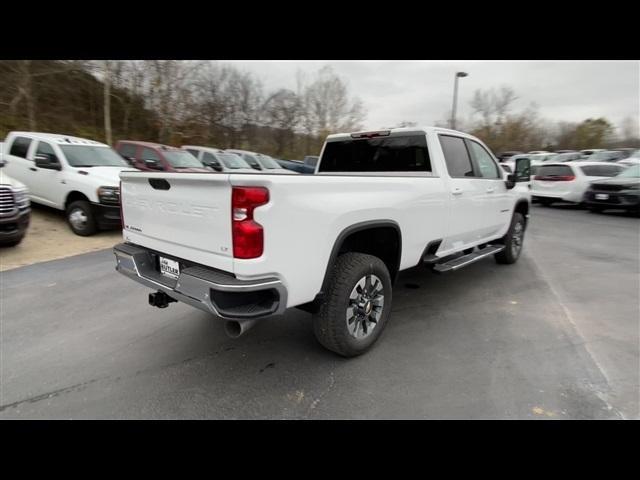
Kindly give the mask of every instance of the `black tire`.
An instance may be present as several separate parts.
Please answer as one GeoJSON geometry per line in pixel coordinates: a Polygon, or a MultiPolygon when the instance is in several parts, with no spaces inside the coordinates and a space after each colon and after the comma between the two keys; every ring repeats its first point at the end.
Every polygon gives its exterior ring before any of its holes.
{"type": "Polygon", "coordinates": [[[524,216],[520,213],[516,212],[513,216],[509,229],[507,233],[502,240],[506,248],[493,256],[498,264],[514,264],[518,259],[522,250],[522,246],[526,229],[526,222],[524,216]]]}
{"type": "MultiPolygon", "coordinates": [[[[330,274],[328,290],[324,301],[317,312],[313,317],[313,328],[316,338],[325,348],[345,357],[352,357],[360,355],[370,349],[380,336],[388,320],[391,310],[392,294],[391,277],[385,264],[378,258],[371,255],[356,253],[347,253],[339,256],[330,274]],[[369,323],[370,331],[366,327],[367,319],[371,319],[375,312],[371,306],[372,302],[366,302],[366,308],[370,314],[354,315],[352,324],[355,329],[355,335],[360,331],[365,337],[357,338],[350,330],[348,315],[348,310],[353,303],[350,296],[359,283],[368,276],[377,285],[379,280],[382,286],[383,303],[379,310],[375,310],[379,316],[375,324],[369,323]],[[379,277],[375,281],[372,276],[379,277]]],[[[355,307],[352,312],[357,312],[355,307]]]]}
{"type": "Polygon", "coordinates": [[[0,247],[12,247],[16,246],[21,243],[24,237],[25,236],[23,236],[19,238],[11,241],[3,242],[5,243],[0,243],[0,247]]]}
{"type": "Polygon", "coordinates": [[[82,236],[89,236],[95,234],[98,230],[95,218],[91,205],[88,201],[80,200],[71,203],[66,210],[67,222],[75,234],[82,236]],[[78,212],[79,212],[84,216],[85,220],[81,222],[72,221],[70,216],[78,212]]]}

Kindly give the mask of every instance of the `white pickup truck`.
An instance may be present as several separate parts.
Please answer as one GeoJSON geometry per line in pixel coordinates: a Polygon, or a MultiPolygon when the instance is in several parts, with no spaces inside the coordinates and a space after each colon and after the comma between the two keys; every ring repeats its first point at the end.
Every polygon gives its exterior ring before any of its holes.
{"type": "Polygon", "coordinates": [[[124,242],[113,247],[119,272],[157,291],[149,295],[149,304],[162,308],[177,300],[224,318],[227,334],[237,338],[260,319],[297,307],[313,313],[313,330],[321,345],[345,357],[360,355],[372,346],[387,324],[392,306],[392,286],[399,272],[422,264],[438,272],[452,271],[492,254],[500,264],[515,263],[520,255],[530,207],[528,159],[520,159],[513,174],[504,172],[489,149],[478,139],[458,131],[429,127],[329,135],[325,143],[314,175],[287,175],[264,173],[175,173],[121,172],[124,242]]]}

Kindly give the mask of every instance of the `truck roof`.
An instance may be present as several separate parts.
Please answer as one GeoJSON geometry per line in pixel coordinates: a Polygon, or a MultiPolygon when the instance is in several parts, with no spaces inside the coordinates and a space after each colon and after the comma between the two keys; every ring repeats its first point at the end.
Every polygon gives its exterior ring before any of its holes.
{"type": "Polygon", "coordinates": [[[184,149],[194,149],[211,152],[216,153],[229,153],[224,150],[219,148],[213,147],[202,146],[190,145],[183,145],[179,148],[184,149]]]}
{"type": "Polygon", "coordinates": [[[180,148],[168,145],[161,144],[152,142],[141,141],[129,140],[122,140],[117,143],[126,143],[138,145],[153,148],[164,150],[180,150],[180,148]]]}
{"type": "Polygon", "coordinates": [[[18,136],[23,136],[36,139],[43,140],[53,143],[62,144],[88,145],[109,147],[109,145],[99,142],[93,140],[76,137],[69,135],[58,134],[38,132],[14,131],[9,133],[18,136]]]}
{"type": "Polygon", "coordinates": [[[426,133],[431,132],[442,133],[446,133],[467,136],[471,136],[464,132],[449,129],[441,127],[427,126],[429,127],[406,127],[386,129],[373,130],[343,133],[332,134],[327,137],[327,141],[339,139],[352,138],[355,136],[360,136],[360,138],[365,138],[369,135],[377,137],[378,136],[391,136],[395,134],[406,133],[426,133]]]}

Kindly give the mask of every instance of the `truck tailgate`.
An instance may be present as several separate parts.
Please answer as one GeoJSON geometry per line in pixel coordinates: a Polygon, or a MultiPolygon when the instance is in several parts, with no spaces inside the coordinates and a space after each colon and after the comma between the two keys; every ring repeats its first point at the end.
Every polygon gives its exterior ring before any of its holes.
{"type": "Polygon", "coordinates": [[[231,187],[228,174],[122,172],[120,176],[121,180],[121,197],[123,213],[123,236],[126,241],[167,254],[227,271],[233,272],[233,255],[231,225],[231,187]]]}

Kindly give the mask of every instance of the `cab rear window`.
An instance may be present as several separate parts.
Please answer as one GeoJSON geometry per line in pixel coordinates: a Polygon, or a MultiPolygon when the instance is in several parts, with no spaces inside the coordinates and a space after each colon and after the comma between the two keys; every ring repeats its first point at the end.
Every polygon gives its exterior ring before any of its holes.
{"type": "Polygon", "coordinates": [[[431,172],[431,165],[425,135],[408,135],[406,136],[395,136],[380,138],[356,139],[350,139],[328,142],[325,147],[320,163],[319,172],[431,172]]]}

